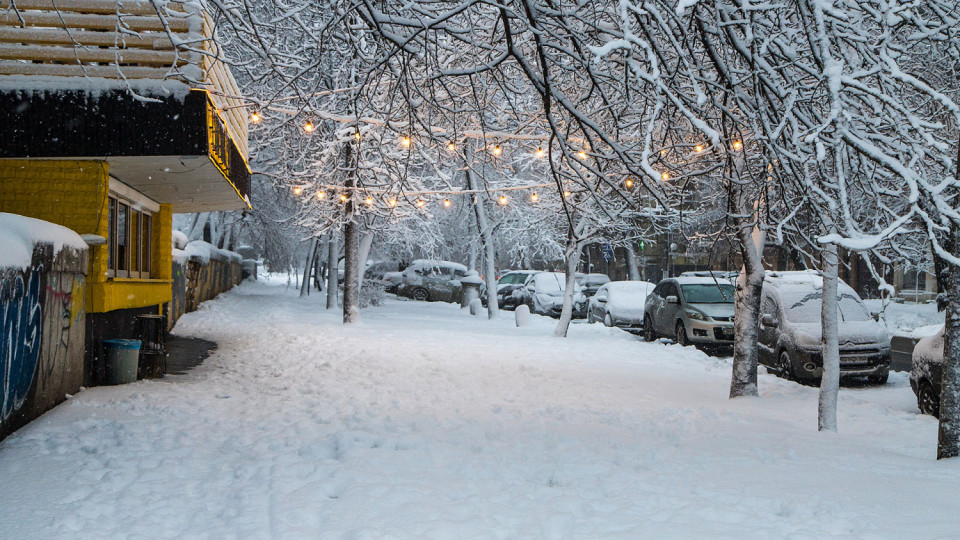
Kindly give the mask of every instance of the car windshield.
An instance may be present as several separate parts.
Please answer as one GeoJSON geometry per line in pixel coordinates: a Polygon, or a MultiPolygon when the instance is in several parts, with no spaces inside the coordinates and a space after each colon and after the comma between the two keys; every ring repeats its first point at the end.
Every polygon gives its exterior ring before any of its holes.
{"type": "Polygon", "coordinates": [[[526,274],[516,273],[512,273],[503,276],[499,281],[500,284],[522,284],[526,278],[526,274]]]}
{"type": "Polygon", "coordinates": [[[536,275],[536,288],[538,292],[561,291],[565,290],[565,278],[564,274],[556,273],[544,273],[536,275]]]}
{"type": "Polygon", "coordinates": [[[734,303],[734,289],[733,285],[720,283],[718,284],[713,284],[697,284],[681,285],[682,292],[685,300],[688,304],[705,303],[734,303]]]}
{"type": "MultiPolygon", "coordinates": [[[[791,321],[801,323],[817,323],[821,321],[822,299],[821,290],[803,295],[792,296],[783,298],[783,304],[786,308],[786,316],[791,321]]],[[[871,316],[860,300],[854,295],[847,293],[839,294],[838,313],[840,320],[853,322],[871,320],[871,316]]]]}

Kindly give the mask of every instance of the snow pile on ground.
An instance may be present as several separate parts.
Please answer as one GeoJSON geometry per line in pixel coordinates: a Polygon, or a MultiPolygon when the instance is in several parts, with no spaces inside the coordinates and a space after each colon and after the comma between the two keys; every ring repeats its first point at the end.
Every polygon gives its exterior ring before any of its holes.
{"type": "Polygon", "coordinates": [[[574,324],[567,339],[551,337],[555,320],[534,316],[529,327],[515,328],[511,312],[494,321],[471,317],[456,305],[395,300],[362,312],[362,323],[344,328],[339,311],[324,311],[322,297],[296,298],[296,288],[262,282],[247,282],[179,320],[176,332],[218,341],[220,349],[189,375],[87,390],[0,444],[0,530],[8,538],[316,538],[345,539],[928,538],[957,536],[956,495],[960,479],[960,460],[936,462],[937,420],[919,414],[905,374],[893,373],[888,385],[843,387],[840,397],[839,434],[817,433],[817,391],[760,372],[761,398],[728,400],[730,362],[662,341],[647,344],[627,333],[600,325],[574,324]]]}
{"type": "Polygon", "coordinates": [[[88,247],[81,237],[74,231],[65,227],[45,221],[15,214],[0,212],[0,268],[13,267],[28,268],[32,262],[33,248],[35,244],[44,242],[53,244],[54,253],[58,252],[65,246],[84,250],[88,247]]]}

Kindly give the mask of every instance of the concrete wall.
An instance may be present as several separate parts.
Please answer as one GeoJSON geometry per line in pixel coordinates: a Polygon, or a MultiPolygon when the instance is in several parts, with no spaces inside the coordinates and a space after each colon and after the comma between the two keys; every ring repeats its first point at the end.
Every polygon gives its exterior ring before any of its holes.
{"type": "Polygon", "coordinates": [[[85,322],[85,279],[88,266],[87,251],[65,247],[55,254],[50,243],[39,243],[34,246],[30,268],[0,268],[0,378],[0,439],[64,400],[67,395],[78,391],[83,381],[85,322]]]}
{"type": "Polygon", "coordinates": [[[172,265],[173,283],[173,293],[172,300],[167,306],[168,329],[172,329],[179,318],[185,313],[195,311],[201,302],[209,300],[239,284],[242,280],[242,267],[240,257],[235,254],[224,256],[222,253],[214,253],[208,257],[192,256],[185,258],[175,258],[172,265]]]}

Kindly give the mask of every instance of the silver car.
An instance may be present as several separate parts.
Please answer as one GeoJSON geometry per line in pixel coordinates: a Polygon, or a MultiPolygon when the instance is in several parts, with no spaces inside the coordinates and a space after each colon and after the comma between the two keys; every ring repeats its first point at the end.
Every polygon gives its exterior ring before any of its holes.
{"type": "Polygon", "coordinates": [[[645,341],[652,341],[660,336],[672,337],[679,345],[732,345],[734,337],[733,328],[735,286],[727,280],[708,277],[681,276],[662,280],[646,299],[643,318],[644,337],[645,341]]]}

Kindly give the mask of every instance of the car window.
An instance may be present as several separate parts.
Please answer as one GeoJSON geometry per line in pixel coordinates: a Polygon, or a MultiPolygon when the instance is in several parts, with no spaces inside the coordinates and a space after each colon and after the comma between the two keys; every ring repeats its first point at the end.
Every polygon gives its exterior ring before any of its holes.
{"type": "Polygon", "coordinates": [[[459,278],[460,277],[464,277],[466,276],[466,272],[460,269],[455,269],[454,272],[454,276],[459,278]]]}
{"type": "Polygon", "coordinates": [[[564,290],[564,284],[559,274],[549,273],[543,273],[541,274],[537,274],[535,281],[536,289],[541,292],[552,291],[560,291],[564,290]]]}
{"type": "Polygon", "coordinates": [[[598,296],[605,295],[605,293],[608,297],[608,286],[606,285],[602,285],[597,291],[596,295],[598,296]]]}
{"type": "MultiPolygon", "coordinates": [[[[784,300],[787,318],[793,322],[810,323],[820,322],[822,309],[822,292],[818,290],[804,295],[798,295],[784,300]]],[[[856,296],[848,293],[840,293],[838,300],[838,314],[841,321],[866,321],[872,318],[866,308],[856,296]]]]}
{"type": "Polygon", "coordinates": [[[665,283],[660,282],[662,283],[657,284],[652,292],[652,294],[656,294],[658,296],[662,297],[664,296],[663,292],[665,288],[665,283]]]}
{"type": "Polygon", "coordinates": [[[665,287],[664,293],[663,297],[670,296],[679,296],[679,292],[676,284],[672,282],[668,282],[665,287]]]}
{"type": "Polygon", "coordinates": [[[709,303],[713,304],[726,303],[733,303],[735,288],[731,285],[722,283],[718,284],[690,284],[681,286],[686,303],[709,303]]]}
{"type": "Polygon", "coordinates": [[[761,309],[761,314],[769,314],[777,317],[776,305],[774,301],[771,296],[765,295],[762,302],[761,309]]]}

